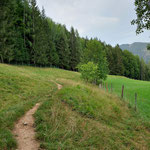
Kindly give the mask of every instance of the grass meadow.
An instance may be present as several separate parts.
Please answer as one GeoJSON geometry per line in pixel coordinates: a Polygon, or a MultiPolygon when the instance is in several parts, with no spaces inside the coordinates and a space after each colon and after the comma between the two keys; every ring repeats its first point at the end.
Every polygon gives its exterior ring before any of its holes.
{"type": "Polygon", "coordinates": [[[124,100],[128,101],[131,105],[132,106],[136,105],[135,104],[135,93],[137,93],[137,108],[143,118],[146,119],[150,120],[150,82],[148,81],[141,81],[125,78],[127,77],[115,76],[108,76],[106,83],[107,83],[109,88],[109,93],[110,91],[111,83],[113,86],[113,92],[117,94],[120,98],[121,97],[122,85],[124,85],[124,100]]]}
{"type": "MultiPolygon", "coordinates": [[[[140,112],[135,112],[133,108],[129,106],[128,102],[122,100],[115,94],[108,93],[94,85],[86,83],[80,79],[80,74],[76,72],[67,71],[59,69],[49,68],[38,68],[22,66],[15,66],[0,64],[0,150],[10,150],[18,148],[14,137],[11,132],[14,126],[14,123],[28,110],[34,106],[37,102],[41,102],[42,104],[34,116],[35,118],[36,137],[40,142],[40,147],[49,150],[65,149],[70,150],[97,150],[101,149],[124,150],[134,149],[138,150],[145,149],[150,149],[150,122],[146,119],[142,118],[140,112]],[[55,82],[64,85],[62,89],[58,91],[55,82]]],[[[119,85],[114,82],[113,84],[118,86],[118,94],[119,92],[119,85]]],[[[114,87],[114,92],[117,92],[117,88],[114,87]]],[[[108,79],[109,82],[110,77],[108,79]]]]}

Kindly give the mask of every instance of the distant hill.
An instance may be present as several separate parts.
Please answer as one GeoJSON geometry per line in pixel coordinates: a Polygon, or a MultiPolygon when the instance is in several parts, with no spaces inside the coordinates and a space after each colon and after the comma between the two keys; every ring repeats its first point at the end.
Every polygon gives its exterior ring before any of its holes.
{"type": "Polygon", "coordinates": [[[128,50],[134,54],[134,55],[138,55],[139,57],[144,59],[147,64],[150,60],[150,51],[148,50],[147,49],[147,44],[150,44],[148,43],[136,42],[132,44],[124,44],[120,45],[120,48],[123,50],[128,50]]]}

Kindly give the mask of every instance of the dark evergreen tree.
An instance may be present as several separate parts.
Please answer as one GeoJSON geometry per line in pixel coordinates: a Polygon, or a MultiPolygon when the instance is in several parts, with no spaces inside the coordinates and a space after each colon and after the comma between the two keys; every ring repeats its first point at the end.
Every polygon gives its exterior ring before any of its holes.
{"type": "Polygon", "coordinates": [[[15,10],[16,5],[15,7],[15,0],[8,0],[6,1],[1,1],[0,4],[0,62],[5,63],[3,62],[8,63],[10,63],[14,58],[14,51],[13,53],[14,47],[14,36],[15,34],[13,26],[13,22],[15,10]]]}
{"type": "Polygon", "coordinates": [[[75,28],[71,27],[70,38],[69,44],[70,52],[70,66],[71,70],[76,70],[76,67],[80,61],[81,46],[78,32],[73,29],[75,28]]]}
{"type": "Polygon", "coordinates": [[[30,54],[28,49],[30,49],[29,42],[30,42],[31,44],[29,35],[28,35],[30,31],[30,27],[29,25],[31,21],[29,3],[28,5],[28,1],[24,0],[24,1],[17,0],[16,2],[17,4],[15,16],[14,22],[15,34],[15,50],[14,48],[15,56],[15,62],[19,63],[26,63],[26,64],[30,62],[30,54]]]}
{"type": "Polygon", "coordinates": [[[69,67],[69,57],[70,53],[69,49],[68,40],[65,30],[65,27],[60,25],[58,25],[57,30],[57,34],[58,32],[56,39],[57,37],[56,42],[56,48],[58,53],[59,59],[59,67],[64,69],[68,69],[69,67]]]}
{"type": "Polygon", "coordinates": [[[124,75],[124,71],[123,56],[122,51],[119,47],[117,44],[117,46],[113,48],[113,47],[109,45],[107,46],[106,47],[106,54],[109,66],[110,74],[115,75],[124,75]]]}
{"type": "Polygon", "coordinates": [[[58,54],[56,50],[56,44],[55,46],[56,40],[55,42],[56,38],[57,33],[56,35],[57,28],[56,30],[56,25],[51,19],[47,18],[48,27],[46,32],[47,32],[48,37],[46,38],[48,38],[47,41],[48,39],[49,48],[47,52],[48,62],[49,64],[47,65],[59,67],[59,58],[58,54]]]}
{"type": "Polygon", "coordinates": [[[141,80],[146,80],[146,65],[143,58],[141,60],[141,64],[140,68],[141,66],[140,71],[140,76],[141,80]]]}

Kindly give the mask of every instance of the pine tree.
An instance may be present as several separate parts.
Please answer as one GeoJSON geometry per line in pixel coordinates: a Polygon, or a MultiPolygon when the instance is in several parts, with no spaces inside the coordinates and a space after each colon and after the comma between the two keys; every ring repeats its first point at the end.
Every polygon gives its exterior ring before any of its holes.
{"type": "Polygon", "coordinates": [[[72,27],[71,26],[70,39],[69,43],[70,53],[70,66],[71,70],[76,70],[76,67],[80,61],[81,46],[78,32],[73,30],[75,29],[72,27]]]}
{"type": "Polygon", "coordinates": [[[38,64],[44,66],[48,64],[47,52],[49,48],[48,39],[47,30],[48,32],[48,25],[45,14],[45,10],[43,8],[41,16],[38,18],[38,22],[36,22],[39,28],[39,31],[36,31],[36,51],[38,56],[37,61],[38,64]]]}
{"type": "Polygon", "coordinates": [[[113,57],[114,65],[113,63],[114,69],[114,74],[117,75],[123,75],[124,73],[124,68],[122,55],[122,51],[119,46],[118,44],[113,50],[113,57]]]}
{"type": "Polygon", "coordinates": [[[143,58],[141,59],[141,63],[140,70],[141,80],[145,80],[146,78],[146,65],[143,58]]]}
{"type": "Polygon", "coordinates": [[[14,34],[15,34],[13,26],[13,21],[15,10],[15,1],[13,0],[9,0],[5,1],[2,1],[0,7],[0,62],[5,63],[3,62],[10,63],[14,58],[14,40],[13,42],[14,38],[14,34]]]}
{"type": "Polygon", "coordinates": [[[27,24],[29,24],[28,20],[29,12],[30,8],[29,10],[29,5],[27,1],[25,0],[23,1],[17,0],[16,13],[14,21],[15,33],[16,33],[15,40],[15,61],[18,63],[28,63],[30,58],[29,57],[30,53],[29,55],[28,50],[27,44],[29,39],[28,39],[27,35],[27,31],[29,28],[27,24]]]}
{"type": "Polygon", "coordinates": [[[58,53],[59,59],[59,67],[64,69],[68,69],[69,67],[69,57],[70,53],[69,48],[67,36],[65,32],[65,27],[60,25],[58,25],[57,31],[58,33],[56,41],[56,49],[58,53]]]}
{"type": "Polygon", "coordinates": [[[48,63],[48,65],[53,66],[59,67],[59,58],[58,54],[56,50],[55,42],[56,34],[56,24],[50,19],[48,18],[46,19],[47,21],[48,26],[46,27],[47,39],[48,43],[48,47],[49,47],[47,51],[48,63]]]}
{"type": "Polygon", "coordinates": [[[31,2],[32,16],[32,43],[31,58],[31,62],[35,63],[33,64],[36,65],[37,58],[36,51],[36,30],[38,33],[37,29],[38,31],[36,24],[38,20],[38,18],[40,14],[37,8],[36,0],[31,0],[30,4],[31,2]]]}

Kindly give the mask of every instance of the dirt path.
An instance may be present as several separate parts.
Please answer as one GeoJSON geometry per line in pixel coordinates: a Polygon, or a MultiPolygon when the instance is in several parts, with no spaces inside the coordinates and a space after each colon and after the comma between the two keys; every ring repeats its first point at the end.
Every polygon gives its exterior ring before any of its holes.
{"type": "Polygon", "coordinates": [[[18,150],[38,150],[39,146],[40,146],[39,142],[36,141],[35,138],[34,121],[35,121],[33,115],[36,112],[40,105],[40,103],[37,103],[34,107],[25,114],[16,124],[13,132],[16,138],[18,145],[18,150]]]}
{"type": "Polygon", "coordinates": [[[62,89],[62,85],[61,85],[57,83],[56,82],[58,90],[61,90],[62,89]]]}
{"type": "MultiPolygon", "coordinates": [[[[20,119],[15,125],[13,132],[13,134],[14,134],[17,141],[18,146],[17,150],[39,150],[40,144],[37,140],[36,142],[35,134],[35,130],[34,125],[35,120],[33,116],[41,104],[39,103],[38,103],[30,110],[21,118],[20,119]]],[[[62,85],[56,83],[58,88],[59,91],[62,87],[62,85]]]]}

